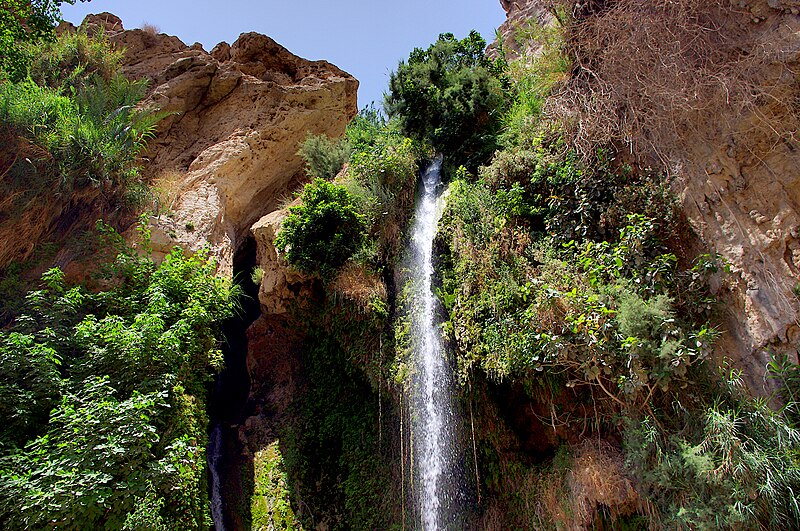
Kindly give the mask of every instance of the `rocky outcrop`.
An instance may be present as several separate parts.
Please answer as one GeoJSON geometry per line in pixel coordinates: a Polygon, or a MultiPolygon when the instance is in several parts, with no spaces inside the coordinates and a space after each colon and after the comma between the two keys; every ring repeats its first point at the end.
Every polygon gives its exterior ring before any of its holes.
{"type": "Polygon", "coordinates": [[[256,241],[257,251],[257,263],[263,272],[258,294],[263,313],[267,315],[282,315],[287,313],[293,304],[311,301],[314,289],[314,279],[292,268],[278,252],[274,245],[274,241],[283,221],[288,214],[288,209],[281,209],[273,212],[262,218],[252,226],[251,231],[256,241]]]}
{"type": "Polygon", "coordinates": [[[755,390],[764,392],[768,382],[763,376],[771,355],[787,353],[795,360],[800,342],[800,301],[797,294],[800,278],[800,144],[795,137],[798,117],[795,103],[800,97],[800,19],[795,15],[798,5],[792,1],[741,1],[738,6],[750,14],[749,33],[754,39],[754,49],[770,50],[771,59],[762,63],[748,75],[754,91],[765,94],[742,112],[733,109],[709,123],[698,123],[696,131],[688,133],[684,141],[686,160],[676,162],[675,190],[679,194],[685,213],[705,245],[725,258],[732,270],[728,278],[731,290],[724,298],[728,340],[721,343],[723,354],[733,358],[755,390]]]}
{"type": "Polygon", "coordinates": [[[530,55],[536,53],[539,47],[535,40],[521,38],[530,28],[544,27],[550,25],[556,20],[552,10],[547,8],[547,3],[541,0],[499,0],[506,13],[506,19],[497,30],[498,39],[489,45],[486,53],[493,58],[499,57],[501,53],[510,61],[524,55],[530,55]]]}
{"type": "Polygon", "coordinates": [[[175,244],[194,251],[208,245],[219,261],[221,273],[231,274],[234,250],[248,237],[251,224],[274,209],[304,178],[302,161],[297,154],[298,146],[308,133],[340,136],[357,110],[356,97],[358,82],[350,75],[325,61],[310,61],[297,57],[268,37],[255,33],[244,33],[231,45],[220,43],[209,54],[198,44],[188,46],[175,37],[143,29],[122,30],[122,21],[108,13],[88,16],[83,24],[89,29],[102,27],[113,43],[125,49],[123,72],[130,77],[150,79],[149,95],[143,104],[167,113],[150,145],[145,167],[146,174],[156,180],[168,176],[177,198],[168,205],[161,205],[160,214],[152,219],[154,252],[165,253],[175,244]]]}
{"type": "MultiPolygon", "coordinates": [[[[720,254],[732,269],[725,279],[728,290],[719,292],[726,314],[719,354],[733,359],[756,392],[766,392],[764,372],[771,355],[786,352],[795,362],[800,341],[800,183],[800,146],[796,137],[800,91],[800,7],[796,0],[739,0],[719,5],[719,27],[741,37],[739,56],[754,58],[738,76],[750,88],[746,95],[757,94],[742,105],[723,101],[711,118],[700,113],[688,126],[675,131],[668,150],[659,145],[653,146],[673,176],[673,184],[687,217],[706,250],[720,254]]],[[[507,47],[513,47],[515,31],[532,21],[548,24],[546,2],[539,0],[501,1],[509,17],[499,31],[507,47]]],[[[579,16],[586,16],[584,11],[597,5],[591,1],[572,4],[579,16]]],[[[636,137],[627,141],[638,145],[636,137]]],[[[530,47],[525,54],[536,53],[530,47]]],[[[630,50],[632,62],[636,50],[630,50]]]]}

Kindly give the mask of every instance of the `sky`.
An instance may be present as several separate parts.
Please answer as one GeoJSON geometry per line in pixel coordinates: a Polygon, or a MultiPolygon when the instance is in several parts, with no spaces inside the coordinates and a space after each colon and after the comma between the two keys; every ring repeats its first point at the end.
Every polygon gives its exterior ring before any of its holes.
{"type": "Polygon", "coordinates": [[[137,28],[146,23],[156,26],[162,32],[177,36],[188,45],[199,41],[207,51],[220,41],[233,42],[241,32],[255,31],[269,36],[295,54],[310,60],[327,60],[356,77],[360,81],[359,108],[373,101],[380,104],[387,89],[390,72],[416,47],[425,48],[437,39],[440,33],[449,32],[462,39],[473,29],[478,30],[487,42],[494,40],[495,29],[506,19],[499,0],[374,0],[370,1],[342,0],[303,0],[287,1],[265,0],[139,0],[133,1],[93,0],[88,3],[62,4],[64,19],[78,25],[86,14],[108,11],[120,17],[125,28],[137,28]]]}

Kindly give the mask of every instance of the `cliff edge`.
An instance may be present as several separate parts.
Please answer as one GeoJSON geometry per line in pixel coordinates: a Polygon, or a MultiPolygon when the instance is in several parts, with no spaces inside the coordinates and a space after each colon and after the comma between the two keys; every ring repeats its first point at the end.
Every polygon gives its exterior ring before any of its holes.
{"type": "Polygon", "coordinates": [[[793,0],[744,0],[737,2],[680,1],[668,8],[656,4],[577,2],[552,3],[539,0],[501,0],[508,19],[499,29],[500,41],[509,57],[532,58],[537,52],[535,25],[560,24],[560,17],[571,20],[563,26],[571,59],[578,60],[563,85],[555,88],[547,114],[562,122],[578,124],[572,134],[589,149],[610,141],[667,169],[684,214],[699,238],[698,247],[721,256],[731,269],[717,295],[724,309],[723,336],[716,349],[742,369],[752,388],[765,393],[765,368],[772,355],[786,353],[795,361],[800,332],[800,298],[800,151],[796,137],[800,58],[800,6],[793,0]],[[701,38],[689,46],[688,42],[699,34],[701,38]]]}
{"type": "Polygon", "coordinates": [[[124,29],[120,19],[109,13],[87,16],[81,26],[89,32],[103,30],[112,43],[125,49],[122,72],[129,77],[150,79],[149,95],[142,104],[167,113],[151,143],[144,163],[146,175],[159,187],[167,189],[166,202],[151,220],[153,249],[156,255],[167,253],[175,244],[194,252],[207,244],[218,259],[221,273],[231,274],[234,252],[249,235],[250,226],[291,194],[304,178],[303,163],[297,154],[298,146],[308,133],[341,136],[351,118],[357,113],[357,79],[326,61],[309,61],[293,54],[265,35],[244,32],[233,44],[220,43],[207,53],[199,43],[188,46],[176,37],[146,29],[124,29]]]}

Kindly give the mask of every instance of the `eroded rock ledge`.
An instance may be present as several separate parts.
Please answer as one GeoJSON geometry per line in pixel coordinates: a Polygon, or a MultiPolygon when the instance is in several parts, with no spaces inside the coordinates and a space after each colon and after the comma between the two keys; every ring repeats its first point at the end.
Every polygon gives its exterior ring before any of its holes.
{"type": "MultiPolygon", "coordinates": [[[[769,94],[742,111],[733,105],[723,108],[713,121],[696,121],[691,131],[678,131],[682,154],[662,161],[672,170],[674,190],[680,199],[683,210],[706,250],[719,253],[731,267],[731,274],[726,276],[727,291],[719,293],[725,312],[723,336],[718,345],[718,355],[731,358],[757,393],[769,392],[764,370],[772,354],[785,353],[795,362],[800,341],[800,149],[795,126],[787,127],[788,133],[777,134],[772,118],[796,120],[796,109],[787,111],[800,93],[800,3],[796,0],[731,0],[732,12],[741,22],[740,30],[751,39],[752,51],[767,50],[770,56],[751,70],[748,79],[754,90],[769,94]]],[[[522,54],[530,58],[537,53],[536,44],[525,44],[523,50],[515,38],[519,30],[555,22],[549,3],[542,0],[500,0],[508,19],[498,30],[509,58],[522,54]]],[[[572,7],[579,10],[594,5],[590,2],[577,2],[572,7]]],[[[499,43],[495,42],[490,49],[497,53],[499,43]]]]}
{"type": "Polygon", "coordinates": [[[207,53],[199,43],[188,46],[176,37],[141,29],[124,30],[120,19],[108,13],[88,16],[81,25],[90,32],[102,28],[114,44],[125,48],[123,72],[131,78],[148,78],[151,82],[149,94],[143,104],[171,114],[160,123],[157,136],[151,143],[145,166],[145,174],[174,188],[172,204],[162,205],[160,215],[152,219],[154,252],[165,253],[175,244],[194,251],[208,244],[220,262],[220,273],[231,274],[234,251],[248,235],[251,224],[277,207],[281,199],[291,194],[304,177],[302,160],[297,155],[298,145],[308,133],[340,136],[357,110],[357,79],[326,61],[310,61],[294,55],[267,36],[245,32],[232,45],[222,42],[207,53]]]}

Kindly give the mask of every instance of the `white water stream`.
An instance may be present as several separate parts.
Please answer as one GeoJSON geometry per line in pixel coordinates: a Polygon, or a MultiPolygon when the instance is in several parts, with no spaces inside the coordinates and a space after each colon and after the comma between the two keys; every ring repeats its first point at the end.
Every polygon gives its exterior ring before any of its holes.
{"type": "Polygon", "coordinates": [[[207,452],[207,457],[210,475],[211,505],[212,520],[216,531],[225,531],[223,516],[223,506],[221,494],[221,489],[219,473],[219,468],[222,450],[222,429],[219,423],[214,426],[209,438],[209,442],[207,452]]]}
{"type": "Polygon", "coordinates": [[[436,314],[436,300],[432,291],[433,261],[433,244],[444,201],[441,194],[441,173],[442,160],[439,156],[423,174],[424,191],[417,205],[412,230],[412,248],[411,281],[413,286],[412,323],[416,367],[412,399],[413,451],[418,480],[417,496],[422,528],[426,531],[433,531],[450,527],[454,513],[452,505],[456,486],[452,483],[453,453],[453,410],[451,402],[451,378],[442,343],[441,333],[436,314]]]}

